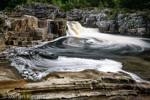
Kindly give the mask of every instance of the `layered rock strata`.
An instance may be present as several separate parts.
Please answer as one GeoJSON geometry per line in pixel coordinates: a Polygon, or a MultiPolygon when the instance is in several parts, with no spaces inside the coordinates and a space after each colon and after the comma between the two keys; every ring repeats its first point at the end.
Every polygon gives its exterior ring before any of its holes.
{"type": "MultiPolygon", "coordinates": [[[[115,74],[117,73],[109,73],[101,72],[94,70],[84,70],[86,71],[78,72],[56,72],[52,73],[42,80],[42,82],[32,82],[24,83],[24,85],[20,86],[14,87],[14,89],[10,89],[7,93],[3,92],[2,91],[1,95],[6,97],[5,99],[12,96],[13,97],[17,95],[19,97],[23,96],[36,97],[35,100],[42,99],[47,100],[68,99],[70,100],[74,98],[99,97],[99,98],[103,97],[107,98],[118,97],[119,99],[123,97],[136,96],[143,93],[148,94],[150,93],[150,84],[146,83],[137,83],[129,76],[125,74],[121,73],[115,74]]],[[[94,99],[97,100],[99,99],[94,99]]]]}
{"type": "Polygon", "coordinates": [[[7,31],[3,29],[6,27],[6,19],[3,19],[4,23],[3,22],[3,27],[1,27],[1,31],[3,31],[3,38],[1,39],[0,40],[1,45],[6,45],[10,47],[15,46],[19,46],[28,47],[39,44],[41,43],[39,42],[51,40],[58,37],[63,36],[66,34],[66,21],[62,19],[52,20],[45,20],[41,19],[41,20],[33,16],[25,15],[19,18],[9,18],[10,27],[6,29],[8,30],[7,31]]]}

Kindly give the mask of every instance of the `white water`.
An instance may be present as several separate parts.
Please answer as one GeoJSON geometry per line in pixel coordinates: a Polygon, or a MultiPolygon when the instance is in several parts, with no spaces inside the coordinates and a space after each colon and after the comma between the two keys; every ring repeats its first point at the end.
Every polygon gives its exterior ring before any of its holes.
{"type": "MultiPolygon", "coordinates": [[[[133,47],[131,48],[135,51],[133,52],[141,52],[145,50],[143,49],[150,48],[150,44],[146,42],[143,41],[144,38],[137,38],[133,37],[119,36],[102,33],[100,33],[98,29],[90,28],[88,28],[82,27],[80,23],[76,22],[68,22],[68,27],[67,36],[74,36],[79,37],[86,38],[90,39],[87,41],[92,44],[96,48],[102,47],[103,48],[110,49],[114,49],[123,47],[128,46],[133,47]]],[[[129,75],[135,80],[138,82],[149,82],[142,79],[136,75],[132,73],[128,72],[122,70],[122,64],[118,62],[110,60],[106,59],[108,60],[103,60],[103,66],[97,68],[93,67],[95,69],[100,70],[98,71],[109,72],[115,72],[115,73],[119,72],[123,72],[129,75]],[[107,62],[110,61],[112,62],[107,62]]],[[[88,61],[85,62],[88,63],[88,61]]],[[[93,61],[92,63],[94,64],[93,61]]],[[[97,66],[96,64],[95,66],[97,66]]]]}
{"type": "Polygon", "coordinates": [[[127,72],[122,70],[122,64],[119,62],[107,59],[99,60],[88,59],[78,58],[72,58],[60,56],[58,59],[54,60],[43,59],[39,58],[35,60],[30,60],[22,58],[18,57],[20,58],[14,59],[16,60],[12,62],[12,66],[16,66],[16,67],[20,73],[21,71],[22,76],[27,77],[25,78],[33,80],[37,79],[41,79],[45,76],[52,72],[65,72],[63,71],[75,72],[82,71],[86,69],[95,69],[99,71],[108,72],[115,72],[113,73],[123,72],[129,75],[135,80],[138,82],[147,82],[136,75],[132,73],[127,72]],[[36,72],[34,71],[35,69],[36,71],[36,72]]]}
{"type": "Polygon", "coordinates": [[[98,29],[94,28],[88,28],[82,27],[80,23],[76,22],[68,22],[68,27],[67,36],[73,36],[85,38],[89,39],[88,42],[94,45],[92,46],[96,48],[97,48],[101,47],[107,49],[117,49],[123,47],[130,46],[134,52],[140,52],[147,48],[150,48],[150,47],[149,43],[147,43],[142,40],[144,38],[138,38],[122,36],[112,35],[110,34],[100,33],[98,29]]]}
{"type": "Polygon", "coordinates": [[[18,68],[19,72],[23,72],[22,75],[29,78],[30,79],[40,79],[44,76],[52,72],[58,71],[56,72],[63,71],[69,71],[73,72],[82,71],[86,69],[94,69],[105,72],[116,72],[114,73],[120,72],[122,67],[121,63],[111,60],[106,59],[102,60],[85,59],[81,58],[73,58],[60,56],[59,58],[55,60],[41,59],[35,60],[37,61],[32,61],[27,59],[21,58],[16,59],[12,64],[13,66],[17,66],[17,70],[18,68]],[[32,70],[36,69],[36,73],[32,70]],[[18,64],[16,61],[19,61],[18,64]],[[25,66],[28,65],[28,67],[25,66]],[[33,67],[30,67],[31,66],[33,67]]]}
{"type": "MultiPolygon", "coordinates": [[[[58,59],[47,59],[43,58],[38,55],[32,55],[31,59],[18,56],[15,56],[15,57],[11,59],[12,63],[12,65],[16,67],[23,76],[29,79],[40,79],[45,76],[52,72],[58,71],[69,71],[73,72],[82,71],[86,69],[94,69],[105,72],[112,72],[116,73],[121,72],[127,73],[129,75],[138,82],[147,82],[136,75],[132,73],[128,72],[122,70],[122,64],[119,62],[112,60],[105,58],[107,59],[97,59],[99,60],[92,59],[73,57],[69,57],[61,56],[60,55],[58,59]]],[[[132,48],[127,52],[141,52],[148,48],[150,48],[150,45],[146,42],[143,41],[143,38],[137,38],[121,36],[112,35],[108,34],[104,34],[99,32],[98,29],[90,28],[86,28],[82,27],[80,23],[76,22],[68,22],[68,29],[66,38],[67,37],[79,37],[76,39],[69,38],[63,43],[74,47],[82,47],[82,42],[80,38],[87,38],[86,43],[87,43],[93,48],[103,49],[110,50],[117,49],[125,47],[127,47],[132,48]]],[[[23,50],[19,50],[19,47],[13,49],[17,50],[17,54],[22,55],[24,54],[28,56],[28,52],[24,47],[23,50]]],[[[52,41],[46,42],[40,45],[34,47],[36,48],[46,45],[49,43],[55,42],[59,40],[59,39],[63,39],[65,37],[61,37],[52,41]]],[[[54,48],[55,51],[60,50],[59,48],[54,48]]],[[[49,50],[54,49],[49,47],[49,48],[44,50],[49,50]]],[[[61,49],[65,51],[67,49],[61,49]]],[[[30,48],[32,49],[31,50],[35,48],[30,48]]]]}

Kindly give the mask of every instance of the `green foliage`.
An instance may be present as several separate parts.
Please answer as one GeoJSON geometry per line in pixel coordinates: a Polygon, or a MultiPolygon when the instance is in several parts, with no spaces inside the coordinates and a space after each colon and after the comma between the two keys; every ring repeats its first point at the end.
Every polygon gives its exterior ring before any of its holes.
{"type": "Polygon", "coordinates": [[[128,16],[127,12],[124,10],[122,10],[122,16],[121,17],[122,19],[128,16]]]}
{"type": "Polygon", "coordinates": [[[37,2],[32,0],[31,0],[27,0],[26,3],[27,4],[33,4],[37,2]]]}
{"type": "Polygon", "coordinates": [[[99,7],[104,8],[104,3],[103,5],[102,1],[99,2],[99,7]]]}
{"type": "Polygon", "coordinates": [[[12,10],[12,8],[10,7],[5,7],[4,10],[12,10]]]}
{"type": "Polygon", "coordinates": [[[6,9],[4,10],[10,10],[17,6],[18,5],[26,4],[30,4],[37,3],[37,2],[53,4],[59,7],[63,10],[65,11],[70,10],[74,8],[79,8],[94,7],[98,7],[102,8],[106,7],[113,8],[117,11],[115,12],[119,12],[120,8],[139,9],[138,10],[144,9],[148,9],[149,11],[150,7],[150,1],[148,0],[0,0],[0,10],[6,9]]]}
{"type": "Polygon", "coordinates": [[[65,4],[63,4],[62,9],[65,11],[73,9],[74,5],[73,6],[73,2],[70,1],[72,0],[68,0],[68,2],[67,0],[65,4]]]}
{"type": "Polygon", "coordinates": [[[107,7],[109,6],[107,2],[104,2],[104,6],[107,7]]]}
{"type": "Polygon", "coordinates": [[[57,0],[56,2],[56,0],[52,0],[52,5],[53,3],[56,7],[57,6],[61,8],[63,5],[61,0],[57,0]]]}

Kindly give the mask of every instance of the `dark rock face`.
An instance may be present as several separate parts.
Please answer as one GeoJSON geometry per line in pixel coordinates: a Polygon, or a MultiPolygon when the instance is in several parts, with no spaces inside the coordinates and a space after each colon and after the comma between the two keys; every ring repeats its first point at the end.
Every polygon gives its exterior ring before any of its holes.
{"type": "Polygon", "coordinates": [[[69,12],[68,11],[66,16],[67,20],[71,20],[78,21],[82,22],[82,24],[88,27],[97,27],[99,28],[101,32],[110,33],[118,33],[124,35],[142,36],[150,36],[150,27],[149,29],[150,23],[150,14],[148,13],[136,13],[128,14],[130,13],[122,14],[114,15],[111,9],[105,9],[101,10],[101,11],[95,8],[95,9],[89,11],[85,10],[83,10],[75,9],[69,12]]]}
{"type": "Polygon", "coordinates": [[[15,11],[23,15],[29,15],[36,16],[38,18],[46,18],[55,19],[57,17],[63,17],[64,15],[64,14],[59,12],[59,8],[53,5],[41,3],[36,3],[34,4],[24,5],[18,6],[14,9],[15,11]]]}
{"type": "Polygon", "coordinates": [[[54,37],[56,38],[57,37],[64,36],[66,33],[66,21],[62,20],[55,20],[50,22],[51,28],[51,33],[55,35],[58,35],[54,37]]]}

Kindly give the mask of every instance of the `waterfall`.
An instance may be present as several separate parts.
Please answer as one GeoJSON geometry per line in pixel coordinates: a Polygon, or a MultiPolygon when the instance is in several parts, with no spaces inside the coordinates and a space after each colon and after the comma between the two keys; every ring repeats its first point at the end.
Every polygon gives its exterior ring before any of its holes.
{"type": "Polygon", "coordinates": [[[48,25],[48,32],[51,36],[52,33],[51,28],[51,22],[49,20],[48,25]]]}
{"type": "Polygon", "coordinates": [[[145,50],[145,49],[149,49],[150,47],[149,43],[148,43],[143,40],[145,40],[144,38],[140,38],[125,36],[114,35],[110,34],[102,33],[99,32],[99,29],[93,28],[88,28],[82,27],[82,25],[78,22],[67,22],[68,29],[67,34],[67,36],[74,36],[82,38],[85,38],[89,40],[87,41],[97,48],[113,49],[128,48],[133,50],[129,52],[141,52],[145,50]]]}
{"type": "MultiPolygon", "coordinates": [[[[10,60],[12,61],[12,65],[16,67],[22,76],[23,76],[27,79],[31,79],[33,80],[37,79],[41,79],[47,75],[52,72],[66,71],[70,71],[74,72],[78,71],[82,71],[86,69],[94,69],[105,72],[115,72],[113,73],[123,72],[128,74],[134,79],[138,82],[147,82],[136,75],[122,70],[122,63],[118,62],[114,60],[113,59],[119,56],[125,55],[130,56],[134,54],[138,54],[148,49],[149,50],[150,48],[149,39],[143,38],[131,37],[115,35],[103,33],[100,33],[98,29],[92,28],[87,28],[83,27],[80,23],[76,22],[67,22],[68,29],[67,31],[67,35],[56,39],[54,40],[43,43],[43,44],[28,48],[24,47],[14,47],[4,52],[11,54],[10,60]]],[[[51,25],[50,20],[48,24],[49,26],[49,31],[48,31],[51,35],[51,25]]]]}
{"type": "Polygon", "coordinates": [[[52,35],[52,30],[51,21],[54,21],[50,19],[47,20],[48,24],[48,34],[51,35],[52,35]]]}

